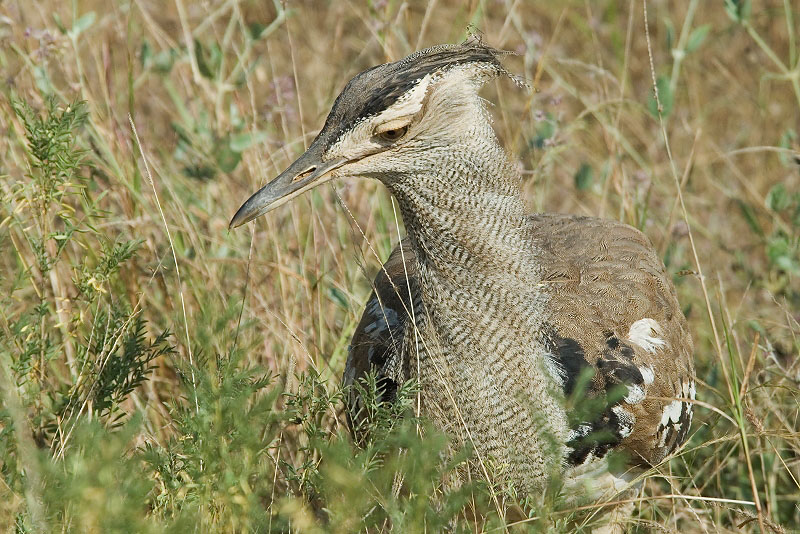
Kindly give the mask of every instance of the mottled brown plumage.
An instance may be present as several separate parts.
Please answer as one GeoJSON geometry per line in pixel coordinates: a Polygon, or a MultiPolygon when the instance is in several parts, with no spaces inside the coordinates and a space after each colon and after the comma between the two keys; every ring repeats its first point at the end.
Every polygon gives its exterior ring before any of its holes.
{"type": "MultiPolygon", "coordinates": [[[[646,396],[638,403],[623,402],[618,405],[634,414],[635,422],[629,434],[616,447],[629,452],[633,464],[657,464],[685,440],[691,421],[691,405],[682,402],[678,419],[662,426],[661,416],[673,399],[693,396],[692,344],[685,318],[681,312],[669,276],[645,235],[630,226],[604,219],[554,214],[539,214],[528,217],[537,243],[544,256],[540,261],[546,272],[542,282],[547,285],[550,328],[543,342],[552,344],[554,353],[569,357],[579,350],[594,374],[586,396],[602,396],[608,387],[620,383],[641,384],[645,378],[616,381],[613,372],[633,366],[654,368],[653,382],[642,389],[646,396]],[[652,353],[626,338],[633,323],[647,316],[661,325],[666,338],[664,348],[652,353]],[[606,362],[619,362],[616,368],[606,362]]],[[[373,292],[353,336],[344,382],[351,385],[370,372],[378,371],[380,377],[386,362],[399,352],[410,323],[411,298],[418,299],[416,259],[408,241],[404,241],[402,256],[398,245],[376,277],[373,292]]],[[[352,389],[348,400],[351,413],[359,413],[359,397],[352,389]]],[[[391,398],[397,386],[392,380],[383,380],[385,397],[391,398]]],[[[577,379],[580,369],[572,368],[569,376],[577,379]]],[[[411,375],[410,361],[403,365],[411,375]]],[[[571,384],[566,384],[567,394],[572,392],[571,384]]]]}
{"type": "MultiPolygon", "coordinates": [[[[400,61],[374,67],[353,78],[339,95],[323,128],[306,153],[241,207],[230,226],[241,225],[333,177],[364,176],[380,179],[398,201],[409,237],[394,251],[375,280],[375,288],[354,335],[344,376],[345,385],[352,385],[375,371],[384,397],[390,401],[400,383],[415,378],[420,386],[421,412],[452,437],[455,445],[471,443],[481,467],[494,466],[499,476],[527,492],[540,491],[555,470],[580,482],[614,450],[627,452],[632,465],[657,464],[685,440],[689,427],[694,389],[691,340],[668,273],[646,236],[619,222],[567,215],[525,213],[518,168],[498,144],[478,89],[488,80],[508,75],[498,60],[502,53],[474,41],[424,50],[400,61]],[[595,399],[600,408],[588,412],[569,407],[582,399],[595,399]]],[[[356,424],[363,415],[356,387],[348,399],[349,416],[356,424]]],[[[601,488],[619,489],[613,478],[601,488]]]]}

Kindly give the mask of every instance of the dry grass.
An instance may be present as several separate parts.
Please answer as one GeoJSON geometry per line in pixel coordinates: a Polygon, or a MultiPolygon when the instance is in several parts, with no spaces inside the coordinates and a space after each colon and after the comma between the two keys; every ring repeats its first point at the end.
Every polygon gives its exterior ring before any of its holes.
{"type": "MultiPolygon", "coordinates": [[[[215,355],[244,354],[241,363],[269,370],[289,392],[299,391],[301,374],[314,370],[334,392],[343,368],[348,344],[377,268],[399,239],[392,200],[381,186],[364,180],[337,184],[313,192],[241,230],[228,233],[227,222],[243,200],[300,154],[322,124],[335,96],[351,76],[373,64],[397,59],[423,46],[463,40],[467,24],[479,29],[487,43],[518,53],[506,65],[536,85],[530,95],[503,81],[487,89],[500,138],[521,158],[533,209],[610,217],[644,229],[664,256],[692,328],[700,387],[692,437],[679,456],[653,470],[637,507],[636,529],[675,532],[789,531],[800,528],[800,339],[800,140],[800,11],[790,0],[757,2],[747,17],[737,22],[726,9],[746,2],[648,2],[649,51],[642,2],[398,1],[269,4],[232,0],[87,2],[6,2],[0,5],[0,67],[5,86],[0,112],[3,211],[0,226],[2,293],[3,406],[7,412],[24,411],[34,432],[44,404],[13,371],[20,356],[14,324],[40,298],[52,303],[45,322],[58,352],[35,372],[41,384],[70,385],[81,378],[79,342],[101,307],[83,309],[76,287],[86,263],[98,263],[100,244],[141,238],[139,251],[120,268],[118,282],[97,281],[99,303],[124,304],[129,315],[147,319],[150,331],[172,330],[179,356],[153,360],[157,368],[120,405],[140,422],[112,450],[130,452],[132,446],[164,447],[179,433],[174,418],[181,359],[216,369],[215,355]],[[77,141],[92,166],[80,169],[85,193],[63,201],[92,232],[69,239],[54,270],[40,273],[30,235],[46,236],[29,193],[18,193],[31,180],[22,123],[9,104],[12,98],[42,110],[47,93],[63,105],[85,99],[90,116],[77,141]],[[658,79],[661,121],[652,103],[654,77],[658,79]]],[[[278,466],[271,481],[249,481],[270,487],[267,508],[274,516],[291,517],[296,532],[319,531],[318,517],[287,496],[299,494],[286,465],[323,456],[296,425],[281,423],[267,455],[278,466]]],[[[29,484],[1,486],[0,523],[21,523],[25,513],[35,516],[36,488],[29,484]]],[[[252,529],[245,518],[220,520],[228,503],[209,499],[199,514],[206,529],[252,529]]],[[[320,433],[343,431],[342,404],[333,399],[319,413],[320,433]]],[[[54,529],[100,528],[72,512],[28,521],[50,522],[54,529]]],[[[169,490],[145,492],[141,517],[156,517],[169,490]]],[[[70,446],[68,432],[44,439],[54,452],[70,446]]],[[[3,430],[4,451],[29,443],[3,430]]],[[[12,466],[1,456],[7,481],[12,466]]],[[[185,404],[200,413],[196,397],[185,404]]]]}

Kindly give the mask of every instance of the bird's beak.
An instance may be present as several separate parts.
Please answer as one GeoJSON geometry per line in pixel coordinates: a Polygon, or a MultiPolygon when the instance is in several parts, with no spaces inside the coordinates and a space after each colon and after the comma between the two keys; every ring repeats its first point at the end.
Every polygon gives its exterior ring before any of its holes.
{"type": "Polygon", "coordinates": [[[326,161],[322,160],[321,147],[316,142],[311,145],[307,151],[278,176],[250,197],[239,209],[230,222],[229,229],[233,229],[246,223],[289,201],[303,193],[333,178],[332,171],[344,165],[347,161],[343,158],[326,161]]]}

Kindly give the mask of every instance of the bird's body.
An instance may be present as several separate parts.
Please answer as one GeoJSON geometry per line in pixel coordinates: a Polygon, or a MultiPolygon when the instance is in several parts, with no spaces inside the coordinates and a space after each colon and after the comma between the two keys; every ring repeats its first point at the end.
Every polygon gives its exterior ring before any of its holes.
{"type": "MultiPolygon", "coordinates": [[[[375,67],[355,77],[338,97],[323,129],[306,154],[244,204],[231,223],[240,225],[329,178],[355,175],[379,178],[397,199],[408,234],[378,274],[374,290],[353,338],[343,381],[351,386],[370,372],[377,372],[385,399],[391,399],[398,384],[413,378],[420,384],[420,411],[459,443],[472,445],[480,462],[487,460],[522,491],[542,489],[551,473],[592,464],[613,450],[626,451],[632,463],[657,464],[686,439],[694,390],[691,340],[670,279],[654,248],[640,231],[618,222],[569,215],[525,214],[519,171],[497,142],[478,90],[487,79],[506,74],[495,50],[475,42],[424,50],[398,62],[375,67]],[[601,408],[586,412],[569,408],[576,398],[596,398],[601,408]]],[[[361,401],[354,387],[349,398],[350,417],[358,424],[361,401]]]]}
{"type": "MultiPolygon", "coordinates": [[[[477,447],[481,454],[508,464],[510,474],[535,474],[515,481],[529,489],[538,488],[545,478],[540,471],[553,466],[530,454],[560,445],[563,468],[576,468],[604,458],[611,450],[626,451],[633,465],[657,464],[685,440],[691,421],[691,404],[675,400],[695,396],[689,332],[664,268],[645,236],[630,226],[602,219],[553,214],[522,216],[520,226],[528,235],[528,254],[537,256],[536,280],[530,282],[526,293],[500,280],[497,286],[487,286],[485,281],[466,278],[450,299],[437,299],[437,304],[446,303],[441,325],[431,328],[426,305],[418,261],[410,241],[395,249],[375,280],[374,289],[353,337],[344,382],[351,385],[370,372],[376,372],[387,398],[392,399],[397,385],[413,377],[423,382],[422,410],[442,428],[477,447]],[[602,402],[591,417],[575,419],[566,413],[564,399],[576,394],[602,402]],[[461,332],[470,351],[460,351],[456,362],[438,348],[449,344],[438,337],[437,331],[461,332]],[[524,398],[539,394],[550,402],[523,402],[524,398]],[[510,301],[496,295],[508,292],[526,297],[510,301]],[[524,349],[516,358],[509,357],[511,344],[524,349]],[[434,368],[451,369],[445,382],[434,368]],[[538,379],[546,394],[529,389],[538,379]],[[550,443],[541,443],[543,435],[558,438],[550,443]],[[459,406],[458,415],[445,407],[459,406]],[[580,384],[582,372],[588,383],[580,384]]],[[[354,413],[361,409],[355,389],[348,400],[354,413]]]]}

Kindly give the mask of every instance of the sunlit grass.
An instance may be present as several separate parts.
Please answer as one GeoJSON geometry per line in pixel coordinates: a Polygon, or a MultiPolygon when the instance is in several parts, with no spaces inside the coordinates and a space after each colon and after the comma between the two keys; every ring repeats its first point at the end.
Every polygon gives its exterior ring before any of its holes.
{"type": "Polygon", "coordinates": [[[357,179],[317,190],[246,227],[229,233],[227,223],[242,201],[299,155],[321,126],[333,100],[350,77],[370,65],[402,57],[419,47],[463,40],[470,23],[491,45],[517,52],[505,64],[535,85],[528,93],[503,80],[487,88],[497,134],[520,159],[532,209],[611,217],[643,229],[662,254],[692,328],[699,386],[692,438],[677,456],[648,473],[630,528],[640,531],[721,532],[800,530],[800,325],[800,50],[797,7],[790,1],[647,3],[648,46],[642,2],[344,2],[296,4],[238,2],[109,3],[91,1],[1,4],[0,65],[4,82],[0,116],[0,251],[0,496],[0,523],[19,532],[231,532],[418,532],[589,531],[597,503],[576,510],[555,490],[519,503],[512,489],[479,481],[455,488],[446,483],[466,456],[441,464],[445,440],[410,417],[398,422],[380,407],[374,442],[360,450],[348,438],[339,384],[350,340],[376,271],[399,240],[403,226],[385,189],[357,179]]]}

